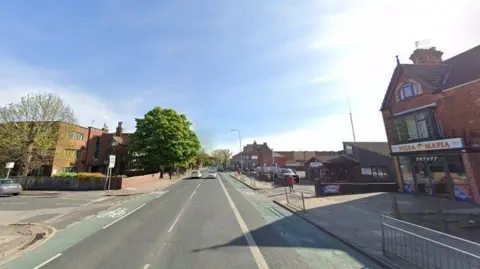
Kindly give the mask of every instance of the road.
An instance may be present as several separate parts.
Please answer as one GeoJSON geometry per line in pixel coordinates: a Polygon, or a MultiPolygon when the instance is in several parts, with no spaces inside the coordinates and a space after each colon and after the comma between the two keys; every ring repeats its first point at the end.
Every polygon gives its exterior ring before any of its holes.
{"type": "Polygon", "coordinates": [[[209,179],[183,180],[169,187],[163,192],[144,195],[122,205],[117,211],[122,211],[118,218],[98,216],[66,229],[30,253],[0,267],[5,269],[16,268],[84,269],[89,268],[149,269],[160,268],[288,268],[381,268],[369,259],[322,232],[297,216],[272,203],[266,196],[256,193],[224,174],[220,174],[218,179],[209,179]]]}

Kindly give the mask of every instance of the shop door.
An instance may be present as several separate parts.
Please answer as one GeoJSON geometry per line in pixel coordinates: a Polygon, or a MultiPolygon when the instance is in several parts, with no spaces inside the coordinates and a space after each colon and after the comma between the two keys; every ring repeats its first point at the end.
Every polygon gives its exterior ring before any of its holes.
{"type": "Polygon", "coordinates": [[[416,181],[417,187],[419,192],[428,194],[433,195],[446,195],[450,193],[450,192],[447,186],[447,178],[445,164],[445,160],[443,157],[431,156],[426,157],[415,157],[414,164],[414,169],[416,176],[416,181]]]}

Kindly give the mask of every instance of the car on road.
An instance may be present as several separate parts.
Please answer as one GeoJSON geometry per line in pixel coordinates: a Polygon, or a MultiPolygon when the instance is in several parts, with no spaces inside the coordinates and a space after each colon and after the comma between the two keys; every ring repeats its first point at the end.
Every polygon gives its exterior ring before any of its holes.
{"type": "Polygon", "coordinates": [[[277,173],[276,177],[276,181],[280,181],[280,183],[284,183],[286,186],[288,177],[291,176],[294,178],[295,183],[299,183],[300,179],[298,175],[291,169],[285,168],[281,168],[277,173]]]}
{"type": "Polygon", "coordinates": [[[15,196],[19,195],[22,191],[22,189],[21,185],[14,180],[10,179],[0,179],[0,195],[11,195],[15,196]]]}
{"type": "Polygon", "coordinates": [[[217,172],[212,170],[210,170],[207,174],[206,178],[216,178],[217,176],[217,172]]]}
{"type": "Polygon", "coordinates": [[[199,172],[201,171],[195,170],[193,172],[192,170],[190,177],[193,178],[201,178],[202,176],[203,175],[199,172]]]}

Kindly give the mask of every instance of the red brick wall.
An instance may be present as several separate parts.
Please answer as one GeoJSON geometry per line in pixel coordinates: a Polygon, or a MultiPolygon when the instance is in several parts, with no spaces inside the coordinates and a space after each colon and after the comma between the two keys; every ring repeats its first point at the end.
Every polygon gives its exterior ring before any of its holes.
{"type": "Polygon", "coordinates": [[[464,133],[464,128],[471,141],[480,144],[480,80],[457,88],[438,93],[433,94],[425,92],[420,96],[404,101],[397,103],[394,96],[390,99],[389,104],[391,112],[388,109],[382,112],[387,136],[389,143],[392,144],[394,135],[393,128],[393,123],[391,119],[391,115],[400,112],[433,103],[437,103],[436,112],[441,124],[443,130],[446,136],[451,137],[455,134],[456,137],[462,137],[464,133]]]}
{"type": "Polygon", "coordinates": [[[286,167],[287,158],[285,157],[275,157],[274,160],[275,158],[275,163],[277,163],[279,167],[283,167],[282,168],[286,167]]]}

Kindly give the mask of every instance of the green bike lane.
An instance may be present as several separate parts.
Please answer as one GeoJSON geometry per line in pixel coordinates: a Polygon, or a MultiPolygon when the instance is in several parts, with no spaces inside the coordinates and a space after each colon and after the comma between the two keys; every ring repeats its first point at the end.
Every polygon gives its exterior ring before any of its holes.
{"type": "Polygon", "coordinates": [[[58,257],[62,253],[81,242],[89,238],[94,237],[96,233],[101,233],[106,229],[127,218],[153,201],[157,201],[161,202],[170,197],[175,196],[182,192],[186,192],[195,187],[198,183],[182,180],[161,190],[137,196],[133,198],[90,217],[82,220],[74,225],[57,232],[50,238],[33,249],[22,255],[15,258],[4,264],[0,265],[0,269],[6,269],[31,268],[35,269],[40,268],[48,261],[58,257]]]}
{"type": "MultiPolygon", "coordinates": [[[[268,197],[252,190],[228,175],[221,175],[225,183],[225,186],[249,228],[251,234],[266,260],[271,268],[329,268],[356,269],[383,268],[371,259],[363,254],[342,243],[342,242],[317,228],[298,216],[272,202],[268,197]]],[[[242,241],[238,238],[224,245],[241,245],[242,241]]]]}

